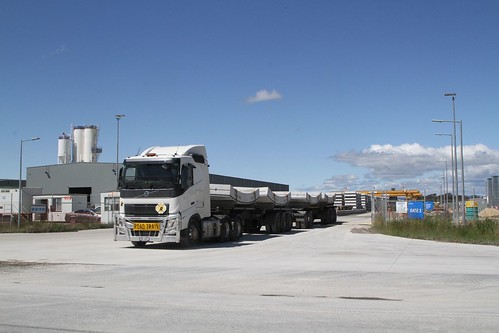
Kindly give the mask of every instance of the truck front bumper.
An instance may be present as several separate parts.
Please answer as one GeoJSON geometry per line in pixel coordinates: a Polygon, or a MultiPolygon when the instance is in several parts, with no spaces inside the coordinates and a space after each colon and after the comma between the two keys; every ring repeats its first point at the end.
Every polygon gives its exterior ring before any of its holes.
{"type": "Polygon", "coordinates": [[[117,216],[114,225],[114,241],[121,241],[144,242],[167,242],[180,243],[180,236],[181,218],[180,214],[172,214],[161,220],[156,219],[140,218],[129,218],[121,216],[117,216]],[[134,223],[159,223],[160,225],[159,230],[134,230],[134,223]]]}

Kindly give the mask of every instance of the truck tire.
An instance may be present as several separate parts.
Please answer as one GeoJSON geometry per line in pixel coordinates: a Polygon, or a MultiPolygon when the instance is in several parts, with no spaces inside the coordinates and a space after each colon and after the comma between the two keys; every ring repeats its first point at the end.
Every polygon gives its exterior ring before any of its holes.
{"type": "Polygon", "coordinates": [[[322,210],[320,217],[321,221],[321,225],[325,225],[330,224],[330,215],[329,208],[325,208],[327,209],[322,210]]]}
{"type": "Polygon", "coordinates": [[[335,208],[331,207],[329,207],[324,210],[321,215],[321,224],[325,225],[326,224],[331,224],[336,223],[336,212],[335,208]]]}
{"type": "Polygon", "coordinates": [[[228,242],[231,237],[231,222],[229,217],[228,216],[224,216],[220,222],[220,231],[219,242],[228,242]]]}
{"type": "Polygon", "coordinates": [[[292,229],[293,218],[293,214],[289,212],[287,212],[283,215],[284,217],[285,223],[284,228],[285,226],[285,232],[290,232],[292,229]]]}
{"type": "Polygon", "coordinates": [[[276,227],[275,228],[274,233],[278,234],[283,232],[283,220],[282,215],[280,212],[276,213],[274,221],[276,222],[274,223],[276,227]]]}
{"type": "Polygon", "coordinates": [[[263,222],[267,234],[272,234],[279,233],[280,231],[279,226],[280,228],[280,214],[275,212],[265,213],[263,222]]]}
{"type": "Polygon", "coordinates": [[[195,219],[191,219],[189,222],[188,227],[185,231],[185,233],[182,238],[181,240],[182,244],[187,246],[199,244],[201,240],[201,230],[199,224],[195,219]]]}
{"type": "Polygon", "coordinates": [[[303,223],[303,228],[310,229],[314,228],[313,227],[314,218],[313,213],[312,211],[307,211],[304,216],[303,223]]]}
{"type": "Polygon", "coordinates": [[[336,208],[332,207],[334,208],[330,208],[331,210],[331,223],[333,224],[337,223],[337,213],[336,208]]]}
{"type": "Polygon", "coordinates": [[[234,218],[233,225],[233,226],[231,234],[231,240],[233,241],[237,241],[241,238],[242,234],[243,222],[242,217],[239,215],[238,215],[234,218]]]}

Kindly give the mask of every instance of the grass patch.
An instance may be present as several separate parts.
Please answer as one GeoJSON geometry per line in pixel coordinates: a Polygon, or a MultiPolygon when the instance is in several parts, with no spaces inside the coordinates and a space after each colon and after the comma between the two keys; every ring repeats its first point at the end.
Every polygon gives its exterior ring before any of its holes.
{"type": "Polygon", "coordinates": [[[38,233],[61,232],[75,232],[81,230],[99,229],[106,228],[111,228],[114,226],[111,224],[93,223],[69,223],[61,222],[39,221],[33,222],[23,222],[18,230],[16,222],[11,225],[8,223],[0,223],[0,233],[38,233]]]}
{"type": "Polygon", "coordinates": [[[490,245],[499,245],[499,223],[497,220],[489,219],[473,221],[468,221],[466,225],[454,225],[450,219],[442,217],[436,217],[430,216],[420,220],[408,219],[396,221],[392,221],[384,223],[382,220],[376,220],[372,228],[376,232],[383,234],[418,239],[464,243],[490,245]]]}

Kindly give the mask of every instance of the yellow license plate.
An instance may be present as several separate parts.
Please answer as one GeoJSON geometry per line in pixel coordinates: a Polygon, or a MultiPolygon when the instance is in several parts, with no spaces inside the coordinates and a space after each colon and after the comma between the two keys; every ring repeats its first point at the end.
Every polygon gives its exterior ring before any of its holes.
{"type": "Polygon", "coordinates": [[[134,223],[133,226],[133,230],[136,231],[159,231],[160,229],[160,223],[134,223]]]}

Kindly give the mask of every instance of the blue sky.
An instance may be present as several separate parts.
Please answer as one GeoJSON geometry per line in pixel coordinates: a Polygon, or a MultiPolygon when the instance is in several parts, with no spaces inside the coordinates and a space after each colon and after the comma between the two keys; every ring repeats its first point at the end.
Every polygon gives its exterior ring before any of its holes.
{"type": "Polygon", "coordinates": [[[452,123],[436,124],[431,119],[452,119],[452,101],[443,93],[456,92],[456,119],[463,121],[466,192],[484,193],[485,179],[499,173],[499,143],[497,139],[499,98],[499,2],[494,0],[466,1],[351,0],[339,1],[51,1],[1,0],[0,5],[0,107],[2,127],[0,178],[19,178],[19,140],[38,136],[42,140],[23,144],[24,166],[57,164],[57,137],[77,125],[97,125],[99,129],[100,162],[114,162],[116,158],[116,114],[126,114],[120,123],[120,160],[153,145],[206,144],[212,173],[290,184],[293,190],[324,191],[350,189],[414,188],[439,193],[445,160],[450,164],[450,139],[434,133],[452,133],[452,123]]]}

